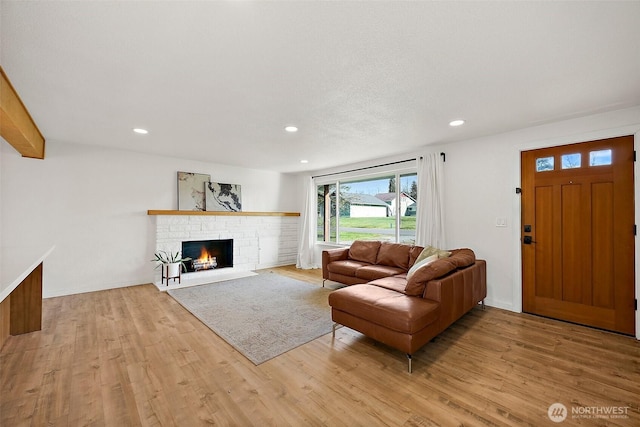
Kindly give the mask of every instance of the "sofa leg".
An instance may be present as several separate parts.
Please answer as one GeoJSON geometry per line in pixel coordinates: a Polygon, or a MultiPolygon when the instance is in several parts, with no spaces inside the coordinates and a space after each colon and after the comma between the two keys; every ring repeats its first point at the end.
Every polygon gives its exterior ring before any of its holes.
{"type": "Polygon", "coordinates": [[[338,324],[334,322],[332,328],[332,337],[335,338],[335,334],[336,328],[338,324]]]}
{"type": "Polygon", "coordinates": [[[325,287],[325,283],[326,279],[323,279],[322,283],[322,287],[325,287]]]}
{"type": "Polygon", "coordinates": [[[485,305],[484,298],[481,302],[481,307],[484,312],[486,308],[485,309],[485,305]]]}
{"type": "Polygon", "coordinates": [[[412,358],[411,354],[406,354],[408,361],[408,371],[411,375],[412,371],[412,358]]]}

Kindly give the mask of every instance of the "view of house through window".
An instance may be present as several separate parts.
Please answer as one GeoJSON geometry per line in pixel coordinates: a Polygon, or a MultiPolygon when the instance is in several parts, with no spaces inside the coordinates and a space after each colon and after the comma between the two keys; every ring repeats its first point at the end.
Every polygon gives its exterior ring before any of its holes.
{"type": "Polygon", "coordinates": [[[348,244],[356,240],[376,240],[406,243],[414,243],[417,206],[417,172],[403,174],[392,174],[363,179],[339,181],[317,186],[317,211],[318,241],[348,244]]]}

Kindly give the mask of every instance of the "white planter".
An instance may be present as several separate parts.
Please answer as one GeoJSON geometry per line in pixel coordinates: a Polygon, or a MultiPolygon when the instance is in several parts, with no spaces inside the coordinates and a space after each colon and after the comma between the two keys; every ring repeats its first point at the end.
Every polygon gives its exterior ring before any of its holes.
{"type": "Polygon", "coordinates": [[[180,276],[180,273],[181,263],[177,262],[178,263],[170,263],[166,264],[167,271],[166,276],[168,278],[174,278],[180,276]]]}

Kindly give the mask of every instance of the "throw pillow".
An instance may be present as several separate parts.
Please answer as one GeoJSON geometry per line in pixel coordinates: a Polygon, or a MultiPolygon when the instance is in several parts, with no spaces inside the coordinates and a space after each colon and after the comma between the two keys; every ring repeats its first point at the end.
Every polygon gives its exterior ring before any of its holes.
{"type": "Polygon", "coordinates": [[[440,258],[445,258],[450,256],[451,252],[444,250],[439,249],[432,246],[426,246],[417,258],[415,262],[416,264],[421,260],[429,257],[435,254],[436,255],[440,258]]]}
{"type": "Polygon", "coordinates": [[[438,254],[434,254],[428,257],[427,257],[415,262],[414,264],[409,270],[407,274],[407,281],[409,281],[416,271],[422,267],[431,263],[438,259],[438,254]]]}

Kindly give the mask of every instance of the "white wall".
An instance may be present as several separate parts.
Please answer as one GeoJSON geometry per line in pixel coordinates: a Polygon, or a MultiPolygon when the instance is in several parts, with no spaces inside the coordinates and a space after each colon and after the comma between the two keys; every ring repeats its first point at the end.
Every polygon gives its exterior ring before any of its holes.
{"type": "Polygon", "coordinates": [[[46,160],[23,159],[7,142],[1,141],[1,191],[2,197],[1,218],[3,244],[16,244],[19,240],[31,243],[46,241],[56,245],[56,249],[45,262],[44,297],[84,292],[151,282],[154,276],[153,263],[149,262],[155,248],[155,217],[147,215],[147,209],[177,209],[177,170],[210,174],[213,181],[241,184],[243,211],[299,211],[296,196],[297,182],[292,177],[274,172],[249,169],[58,142],[47,142],[46,160]]]}
{"type": "MultiPolygon", "coordinates": [[[[520,152],[529,149],[635,134],[637,148],[640,137],[640,107],[558,122],[491,136],[449,144],[425,146],[423,150],[412,155],[430,152],[445,152],[445,213],[447,246],[451,248],[468,247],[473,249],[478,257],[487,260],[488,292],[487,305],[521,312],[520,220],[520,196],[515,193],[515,188],[520,186],[520,152]],[[507,227],[495,227],[497,217],[507,218],[507,227]]],[[[412,153],[398,155],[397,159],[383,159],[355,165],[348,165],[328,171],[315,171],[314,175],[383,163],[411,157],[412,153]]],[[[636,181],[635,190],[637,223],[640,223],[640,186],[637,182],[639,171],[636,163],[636,181]]],[[[636,272],[640,271],[640,251],[636,247],[636,272]]],[[[640,282],[636,273],[636,295],[640,295],[640,282]]],[[[637,317],[637,330],[640,337],[640,317],[637,317]]],[[[316,263],[321,264],[318,256],[320,249],[316,248],[316,263]]],[[[473,126],[472,122],[464,126],[473,126]]]]}

